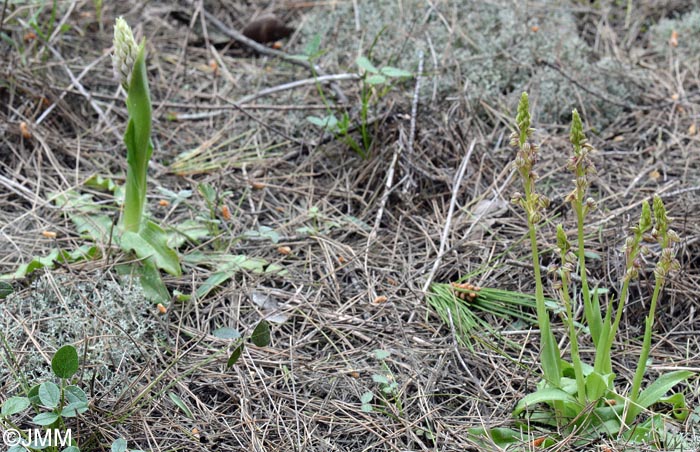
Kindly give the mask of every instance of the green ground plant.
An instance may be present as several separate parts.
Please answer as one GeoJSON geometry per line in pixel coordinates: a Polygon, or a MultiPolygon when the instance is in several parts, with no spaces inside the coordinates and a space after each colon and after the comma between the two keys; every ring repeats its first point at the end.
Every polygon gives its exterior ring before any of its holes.
{"type": "MultiPolygon", "coordinates": [[[[59,447],[55,442],[56,437],[50,435],[46,437],[27,436],[26,431],[13,422],[10,418],[25,411],[30,408],[37,414],[33,416],[31,423],[45,429],[49,432],[65,432],[67,428],[67,419],[74,418],[88,410],[88,401],[87,396],[81,388],[71,383],[71,379],[77,371],[79,366],[78,354],[75,348],[69,344],[57,350],[51,362],[51,367],[54,374],[59,380],[59,385],[49,380],[26,389],[26,395],[9,397],[3,404],[0,410],[0,418],[4,426],[22,434],[23,441],[10,447],[9,452],[22,452],[40,450],[44,450],[48,452],[57,452],[59,447]]],[[[80,452],[75,442],[71,438],[72,444],[67,444],[61,452],[80,452]]],[[[67,439],[68,435],[61,438],[67,439]]]]}
{"type": "MultiPolygon", "coordinates": [[[[77,351],[72,345],[65,345],[56,351],[51,362],[52,372],[60,382],[47,381],[25,388],[26,396],[15,396],[7,398],[0,409],[0,421],[5,429],[11,429],[21,435],[21,440],[9,447],[8,452],[44,451],[49,452],[81,452],[77,443],[68,432],[68,420],[75,418],[89,409],[87,394],[72,381],[79,368],[79,359],[77,351]],[[31,423],[46,430],[48,435],[43,436],[35,434],[29,436],[27,428],[23,429],[10,419],[31,408],[36,413],[32,418],[31,423]],[[67,443],[70,439],[70,444],[60,444],[65,441],[67,443]]],[[[111,452],[128,452],[126,440],[119,438],[111,444],[111,452]]],[[[136,450],[131,452],[142,452],[136,450]]]]}
{"type": "Polygon", "coordinates": [[[564,360],[550,325],[549,313],[546,308],[536,226],[542,221],[549,200],[535,189],[537,177],[534,168],[540,148],[531,141],[532,133],[527,93],[522,93],[516,118],[516,130],[511,137],[511,142],[518,150],[513,166],[522,179],[524,194],[516,193],[513,200],[526,212],[536,288],[536,310],[540,333],[541,361],[543,376],[536,389],[518,402],[513,413],[525,435],[516,430],[496,429],[485,432],[479,428],[472,432],[488,434],[491,440],[501,445],[526,440],[530,433],[542,438],[542,432],[533,433],[533,425],[550,426],[558,433],[545,432],[544,447],[555,443],[569,435],[584,443],[600,436],[622,439],[628,443],[648,445],[660,449],[683,442],[665,429],[667,416],[649,411],[654,404],[663,403],[671,405],[671,417],[683,421],[689,413],[682,393],[667,394],[675,386],[690,377],[692,373],[684,370],[674,371],[661,376],[642,389],[642,383],[648,363],[655,312],[660,294],[670,272],[679,268],[672,245],[680,239],[671,228],[661,198],[655,195],[652,208],[647,201],[643,201],[641,216],[624,246],[625,273],[620,284],[619,297],[602,306],[597,288],[590,289],[587,279],[584,231],[586,215],[595,207],[595,202],[587,196],[591,176],[596,170],[590,157],[593,149],[586,139],[579,114],[574,110],[570,136],[573,152],[568,168],[574,174],[574,188],[565,200],[571,204],[577,220],[577,234],[575,246],[570,243],[562,225],[557,225],[557,244],[561,265],[554,273],[558,278],[556,284],[563,307],[562,319],[568,334],[571,362],[564,360]],[[651,254],[650,248],[643,245],[644,240],[652,240],[659,250],[654,272],[655,280],[649,311],[646,318],[643,344],[630,391],[625,395],[615,389],[615,374],[612,364],[612,347],[629,294],[629,284],[641,272],[641,254],[651,254]],[[580,291],[584,323],[596,350],[593,365],[582,361],[579,351],[579,337],[583,334],[574,317],[578,300],[571,297],[572,275],[577,269],[581,284],[580,291]]]}
{"type": "Polygon", "coordinates": [[[377,373],[372,374],[372,381],[376,383],[379,390],[377,392],[367,391],[361,395],[362,411],[369,412],[377,411],[392,416],[401,416],[403,411],[398,382],[396,380],[386,361],[390,354],[387,350],[378,349],[373,351],[374,358],[381,364],[382,371],[377,373]],[[393,410],[387,411],[392,404],[396,409],[397,414],[393,414],[393,410]]]}
{"type": "MultiPolygon", "coordinates": [[[[56,351],[51,362],[51,368],[54,376],[59,379],[59,384],[49,380],[31,386],[24,375],[19,375],[20,386],[25,395],[8,397],[0,409],[0,427],[17,431],[23,440],[9,448],[9,452],[23,452],[41,450],[49,452],[80,452],[77,442],[67,431],[69,427],[67,421],[88,411],[90,406],[86,393],[76,383],[75,376],[79,368],[79,359],[77,351],[73,345],[65,345],[56,351]],[[10,418],[31,409],[36,413],[30,423],[47,430],[48,436],[41,436],[29,434],[10,418]],[[68,442],[70,438],[70,444],[55,444],[59,442],[68,442]]],[[[248,341],[259,347],[269,346],[271,339],[270,324],[266,320],[260,321],[249,335],[244,336],[237,330],[225,326],[214,331],[211,334],[221,339],[231,340],[231,346],[212,355],[205,363],[220,359],[223,353],[232,348],[226,363],[226,370],[234,365],[240,358],[248,341]]],[[[145,398],[165,376],[168,370],[176,361],[150,383],[147,390],[131,402],[132,406],[140,407],[141,398],[145,398]]],[[[190,418],[194,419],[191,411],[180,397],[172,391],[167,394],[171,401],[190,418]]],[[[111,451],[128,451],[125,439],[119,438],[111,446],[111,451]]],[[[15,367],[17,361],[15,356],[10,356],[5,363],[15,367]]],[[[165,391],[174,385],[176,381],[171,381],[156,396],[162,395],[165,391]]],[[[8,353],[6,339],[0,332],[0,337],[8,353]]]]}
{"type": "MultiPolygon", "coordinates": [[[[128,120],[124,136],[127,164],[126,184],[122,187],[102,176],[92,176],[84,183],[88,187],[111,192],[117,205],[122,209],[118,224],[112,218],[115,209],[98,202],[90,195],[71,190],[50,195],[56,205],[64,209],[79,233],[92,242],[70,251],[55,248],[48,256],[35,257],[28,263],[21,266],[12,274],[0,276],[0,280],[22,278],[41,268],[53,268],[58,264],[94,259],[102,256],[102,249],[117,245],[123,252],[137,256],[137,262],[119,267],[120,273],[138,277],[147,299],[168,306],[172,296],[161,279],[161,270],[174,277],[182,275],[182,264],[193,266],[206,266],[218,270],[193,295],[201,298],[241,270],[270,274],[283,272],[282,267],[243,255],[231,255],[229,249],[234,242],[247,238],[254,234],[275,239],[274,231],[256,231],[227,242],[222,239],[222,223],[216,214],[222,197],[210,184],[200,184],[198,191],[209,208],[209,216],[197,216],[195,220],[187,220],[181,224],[165,228],[149,218],[146,212],[148,165],[153,152],[151,139],[152,111],[146,64],[145,39],[137,45],[131,29],[121,16],[115,22],[113,65],[122,87],[125,91],[128,120]],[[197,243],[209,239],[214,250],[209,252],[194,252],[183,255],[177,250],[187,243],[197,243]]],[[[172,194],[173,202],[182,202],[190,195],[186,193],[172,194]]]]}
{"type": "MultiPolygon", "coordinates": [[[[373,136],[370,129],[370,110],[394,87],[393,80],[405,79],[414,76],[411,72],[391,66],[376,67],[367,56],[361,56],[356,59],[355,63],[360,70],[359,116],[355,125],[348,111],[343,112],[339,117],[329,108],[326,116],[307,116],[307,121],[333,135],[340,141],[344,143],[363,159],[370,157],[373,136]],[[355,128],[359,129],[360,135],[360,142],[354,139],[351,133],[355,128]]],[[[320,37],[316,36],[305,50],[306,59],[310,62],[323,54],[319,51],[320,37]]],[[[317,82],[317,88],[322,101],[328,106],[329,104],[320,85],[317,82]]]]}

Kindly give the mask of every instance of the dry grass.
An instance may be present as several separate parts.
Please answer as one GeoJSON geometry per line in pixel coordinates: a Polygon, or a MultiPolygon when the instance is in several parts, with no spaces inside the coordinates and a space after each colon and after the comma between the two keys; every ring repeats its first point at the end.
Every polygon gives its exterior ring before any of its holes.
{"type": "MultiPolygon", "coordinates": [[[[112,77],[108,55],[114,18],[122,14],[148,41],[150,77],[155,116],[150,211],[165,224],[175,224],[207,208],[197,194],[173,209],[157,207],[161,187],[176,192],[206,181],[228,195],[223,201],[234,213],[224,232],[232,253],[260,257],[285,266],[289,275],[273,277],[242,273],[206,299],[172,304],[167,315],[159,318],[161,339],[140,343],[141,357],[107,365],[113,377],[92,382],[89,359],[83,379],[95,397],[92,409],[75,427],[84,450],[104,450],[117,435],[129,439],[129,446],[152,450],[272,451],[471,450],[467,427],[507,425],[515,402],[535,386],[538,369],[536,330],[516,331],[506,322],[489,319],[520,347],[500,350],[483,345],[473,352],[457,346],[451,332],[427,306],[422,289],[435,261],[454,188],[453,178],[471,143],[475,143],[456,201],[445,252],[432,281],[447,282],[481,269],[476,285],[533,292],[522,213],[508,204],[476,216],[475,209],[485,200],[506,201],[518,187],[507,166],[514,154],[506,140],[520,87],[469,101],[459,80],[467,62],[450,60],[468,35],[469,24],[459,22],[459,2],[415,2],[415,18],[395,4],[394,34],[383,35],[377,45],[389,50],[406,41],[427,48],[414,137],[411,130],[411,101],[415,81],[401,84],[377,105],[372,157],[364,162],[337,141],[324,137],[303,119],[323,105],[313,84],[282,91],[233,107],[232,102],[269,87],[312,76],[303,68],[229,44],[209,22],[204,35],[199,17],[191,28],[177,17],[193,13],[194,5],[174,6],[172,2],[105,2],[102,23],[97,25],[92,1],[60,1],[57,20],[72,26],[46,42],[26,35],[29,14],[40,11],[37,21],[45,26],[51,11],[38,5],[9,2],[2,30],[19,45],[0,41],[4,62],[0,70],[0,272],[9,274],[20,264],[57,246],[71,250],[84,243],[61,212],[48,201],[48,193],[77,188],[94,172],[121,181],[125,168],[121,135],[127,113],[112,77]],[[275,299],[289,320],[274,328],[271,348],[248,347],[237,365],[225,371],[227,343],[209,334],[222,325],[248,330],[265,314],[250,300],[255,292],[275,299]],[[387,414],[362,412],[360,395],[377,387],[370,377],[382,369],[371,353],[375,348],[392,351],[388,363],[399,385],[402,412],[389,405],[387,414]],[[179,174],[168,166],[181,152],[224,143],[210,158],[228,156],[206,172],[179,174]],[[280,243],[234,239],[261,226],[271,226],[281,237],[280,243]],[[392,159],[398,148],[402,151],[380,221],[376,223],[392,159]],[[187,419],[166,394],[175,391],[195,414],[187,419]],[[59,234],[53,241],[40,235],[47,229],[59,234]],[[20,123],[28,124],[30,136],[23,136],[20,123]],[[278,246],[289,246],[291,254],[279,254],[278,246]]],[[[591,189],[602,200],[589,228],[591,250],[601,257],[590,265],[592,279],[610,287],[622,274],[619,249],[643,199],[660,193],[680,235],[681,272],[669,284],[659,304],[650,378],[666,366],[700,369],[700,136],[697,132],[700,61],[648,49],[650,25],[681,12],[682,2],[636,2],[627,28],[623,9],[604,1],[602,10],[571,1],[581,39],[594,49],[590,58],[613,57],[644,69],[648,89],[641,98],[631,100],[612,123],[592,136],[599,173],[591,189]]],[[[355,70],[325,63],[348,64],[372,43],[372,29],[362,28],[374,5],[346,2],[277,2],[278,14],[302,28],[284,45],[286,53],[300,53],[319,16],[326,14],[339,34],[324,36],[323,46],[333,50],[332,58],[318,60],[328,74],[355,70]],[[333,13],[359,4],[359,32],[354,31],[355,17],[333,13]],[[337,48],[334,42],[351,43],[356,32],[355,48],[337,48]]],[[[567,129],[563,125],[535,124],[544,147],[539,169],[543,190],[555,200],[551,213],[572,228],[574,216],[562,203],[571,177],[563,170],[569,150],[567,129]]],[[[613,358],[621,385],[631,380],[652,285],[648,271],[633,289],[613,358]]],[[[58,291],[86,281],[114,277],[114,264],[125,258],[113,253],[99,261],[60,267],[42,278],[60,281],[43,290],[58,291]]],[[[26,318],[26,339],[13,345],[16,355],[51,354],[59,345],[33,340],[46,315],[72,315],[94,321],[95,310],[72,309],[26,318]]],[[[205,9],[236,29],[257,10],[245,2],[204,2],[205,9]]],[[[210,274],[207,270],[190,266],[183,277],[166,281],[170,288],[191,294],[210,274]]],[[[573,71],[553,58],[574,100],[588,97],[586,75],[573,71]]],[[[345,81],[338,84],[357,115],[358,83],[345,81]]],[[[697,377],[686,386],[690,406],[700,403],[697,377]]],[[[31,297],[36,287],[17,280],[17,297],[31,297]]],[[[534,17],[546,18],[548,5],[529,1],[534,17]]],[[[542,226],[542,243],[554,243],[554,225],[542,226]]],[[[16,393],[17,381],[0,381],[3,395],[16,393]]],[[[409,52],[401,59],[415,69],[419,58],[409,52]]],[[[87,329],[80,340],[89,343],[99,334],[87,329]]],[[[579,108],[595,123],[596,108],[579,108]]],[[[158,316],[147,304],[143,316],[158,316]]],[[[541,62],[534,61],[522,70],[535,70],[541,62]]]]}

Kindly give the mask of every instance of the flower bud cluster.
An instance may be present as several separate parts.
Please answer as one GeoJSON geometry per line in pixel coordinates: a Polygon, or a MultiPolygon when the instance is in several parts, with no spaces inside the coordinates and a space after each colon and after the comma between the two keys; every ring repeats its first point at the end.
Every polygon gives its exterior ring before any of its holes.
{"type": "Polygon", "coordinates": [[[131,76],[138,51],[138,47],[134,38],[132,30],[123,18],[119,17],[116,21],[114,28],[114,38],[113,42],[114,48],[114,52],[112,56],[113,67],[115,76],[127,93],[131,80],[131,76]]]}

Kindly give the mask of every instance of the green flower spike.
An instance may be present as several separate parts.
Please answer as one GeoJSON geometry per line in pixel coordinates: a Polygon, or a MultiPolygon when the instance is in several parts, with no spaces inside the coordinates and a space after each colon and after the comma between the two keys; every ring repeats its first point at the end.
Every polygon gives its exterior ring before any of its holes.
{"type": "Polygon", "coordinates": [[[516,119],[516,123],[519,134],[519,144],[521,147],[524,145],[531,133],[530,127],[531,121],[529,110],[529,99],[527,93],[523,92],[519,101],[516,119]]]}

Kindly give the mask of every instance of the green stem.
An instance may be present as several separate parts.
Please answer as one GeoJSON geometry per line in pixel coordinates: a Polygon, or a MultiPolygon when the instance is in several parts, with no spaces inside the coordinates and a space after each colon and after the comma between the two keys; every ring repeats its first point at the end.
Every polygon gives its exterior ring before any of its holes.
{"type": "Polygon", "coordinates": [[[642,348],[633,381],[632,388],[630,392],[630,406],[627,411],[627,415],[625,421],[628,425],[633,421],[640,409],[635,406],[640,394],[641,385],[646,369],[647,361],[650,353],[652,329],[654,322],[655,310],[658,298],[663,284],[662,279],[657,277],[652,298],[650,309],[645,321],[645,330],[642,348]]]}
{"type": "Polygon", "coordinates": [[[123,215],[123,224],[124,230],[134,232],[139,232],[142,221],[146,195],[146,172],[136,167],[136,165],[129,164],[127,168],[127,181],[125,191],[125,199],[123,215]]]}
{"type": "Polygon", "coordinates": [[[586,405],[586,394],[585,383],[582,364],[580,358],[576,331],[574,323],[572,306],[568,291],[569,284],[569,280],[568,276],[562,276],[562,298],[564,302],[566,311],[567,319],[570,344],[571,344],[571,357],[574,368],[578,395],[578,400],[582,405],[586,405]]]}
{"type": "MultiPolygon", "coordinates": [[[[558,347],[554,339],[551,329],[549,319],[549,314],[546,308],[543,286],[539,262],[539,256],[537,244],[536,229],[532,219],[531,210],[527,210],[530,242],[536,288],[536,309],[542,344],[542,363],[545,380],[554,387],[559,387],[560,383],[560,359],[558,347]]],[[[526,203],[530,204],[532,196],[531,183],[530,177],[526,175],[524,182],[525,197],[526,203]]]]}
{"type": "Polygon", "coordinates": [[[594,320],[600,316],[595,314],[591,301],[589,286],[587,280],[587,276],[585,260],[584,229],[583,194],[580,194],[575,203],[575,208],[577,219],[577,230],[578,262],[584,306],[584,314],[588,323],[594,344],[597,346],[600,340],[600,324],[594,320]]]}

